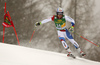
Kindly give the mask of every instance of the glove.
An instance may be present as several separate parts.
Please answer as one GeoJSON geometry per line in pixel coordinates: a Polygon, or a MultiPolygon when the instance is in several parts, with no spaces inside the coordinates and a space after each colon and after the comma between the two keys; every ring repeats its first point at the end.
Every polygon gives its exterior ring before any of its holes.
{"type": "Polygon", "coordinates": [[[36,22],[35,25],[36,27],[42,24],[40,23],[42,22],[36,22]]]}
{"type": "Polygon", "coordinates": [[[68,27],[69,32],[72,33],[74,32],[74,27],[72,25],[69,29],[68,27]]]}

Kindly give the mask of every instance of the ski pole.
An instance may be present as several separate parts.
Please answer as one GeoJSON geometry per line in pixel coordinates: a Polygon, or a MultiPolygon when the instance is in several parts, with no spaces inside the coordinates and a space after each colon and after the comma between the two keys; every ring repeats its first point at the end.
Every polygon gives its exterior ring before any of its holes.
{"type": "Polygon", "coordinates": [[[31,43],[32,38],[35,32],[36,26],[33,32],[30,40],[29,43],[31,43]]]}
{"type": "Polygon", "coordinates": [[[74,33],[76,34],[87,41],[93,44],[98,47],[100,46],[96,44],[87,39],[75,32],[74,33]]]}

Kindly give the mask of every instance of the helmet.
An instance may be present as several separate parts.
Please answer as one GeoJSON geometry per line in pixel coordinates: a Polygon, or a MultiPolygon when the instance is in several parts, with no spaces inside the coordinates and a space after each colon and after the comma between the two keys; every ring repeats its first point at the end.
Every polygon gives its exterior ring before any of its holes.
{"type": "Polygon", "coordinates": [[[57,12],[63,12],[63,10],[60,6],[58,9],[57,7],[57,12]]]}
{"type": "Polygon", "coordinates": [[[63,15],[63,10],[60,6],[58,9],[57,7],[57,13],[56,11],[57,15],[63,15]]]}

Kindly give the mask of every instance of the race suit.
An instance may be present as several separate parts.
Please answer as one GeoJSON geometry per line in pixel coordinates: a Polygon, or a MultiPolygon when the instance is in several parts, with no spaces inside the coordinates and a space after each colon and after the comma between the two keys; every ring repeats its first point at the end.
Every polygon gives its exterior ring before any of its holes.
{"type": "Polygon", "coordinates": [[[50,21],[54,21],[58,34],[59,39],[62,43],[63,47],[66,49],[70,48],[69,47],[66,42],[65,39],[66,38],[74,45],[77,50],[79,47],[78,43],[75,41],[70,33],[66,28],[66,24],[68,24],[65,22],[69,21],[67,22],[71,22],[71,26],[73,26],[74,28],[75,22],[72,18],[68,17],[70,16],[62,15],[64,16],[60,19],[58,19],[56,15],[53,15],[53,16],[49,18],[42,21],[41,20],[41,24],[42,24],[46,23],[50,21]]]}

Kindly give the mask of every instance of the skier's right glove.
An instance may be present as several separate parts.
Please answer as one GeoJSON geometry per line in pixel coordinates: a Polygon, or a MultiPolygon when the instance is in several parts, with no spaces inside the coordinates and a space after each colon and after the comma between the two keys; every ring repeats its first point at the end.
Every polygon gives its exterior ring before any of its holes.
{"type": "Polygon", "coordinates": [[[36,22],[35,25],[36,27],[42,24],[40,23],[42,22],[36,22]]]}

